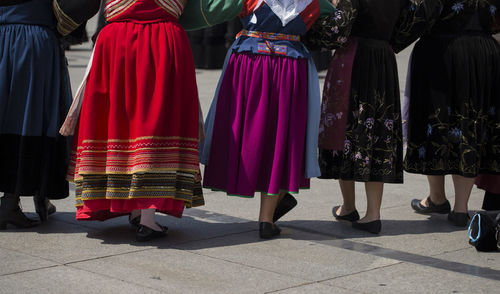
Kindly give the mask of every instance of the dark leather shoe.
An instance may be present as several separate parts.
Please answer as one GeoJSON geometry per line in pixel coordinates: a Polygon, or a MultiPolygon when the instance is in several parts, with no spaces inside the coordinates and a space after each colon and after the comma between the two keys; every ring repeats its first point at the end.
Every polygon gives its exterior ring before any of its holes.
{"type": "Polygon", "coordinates": [[[14,194],[6,193],[1,197],[0,202],[0,230],[4,230],[7,229],[8,225],[12,225],[18,228],[29,228],[35,226],[40,222],[30,219],[23,213],[19,204],[19,196],[14,194]]]}
{"type": "Polygon", "coordinates": [[[280,235],[281,230],[276,224],[272,224],[267,222],[260,222],[259,225],[259,234],[260,238],[265,239],[270,239],[276,236],[280,235]]]}
{"type": "Polygon", "coordinates": [[[160,238],[167,236],[167,232],[169,230],[165,227],[161,226],[162,230],[163,231],[157,231],[143,225],[140,225],[137,231],[136,236],[136,241],[140,242],[144,242],[160,238]]]}
{"type": "Polygon", "coordinates": [[[291,210],[297,205],[297,201],[291,194],[287,193],[284,197],[278,204],[275,210],[275,212],[273,218],[273,222],[275,222],[291,210]]]}
{"type": "Polygon", "coordinates": [[[8,226],[8,225],[12,225],[16,227],[17,228],[28,228],[33,227],[39,224],[39,222],[35,220],[29,218],[22,212],[20,208],[19,209],[12,211],[1,211],[0,214],[0,230],[6,230],[8,226]]]}
{"type": "Polygon", "coordinates": [[[468,213],[462,213],[451,211],[448,215],[448,221],[449,221],[454,225],[460,227],[465,227],[467,226],[470,219],[470,217],[468,213]]]}
{"type": "Polygon", "coordinates": [[[360,219],[360,217],[357,211],[358,210],[355,210],[352,212],[348,214],[344,215],[339,215],[336,213],[337,211],[341,206],[335,206],[334,208],[333,206],[332,212],[333,216],[338,220],[342,220],[352,222],[356,221],[360,219]]]}
{"type": "Polygon", "coordinates": [[[422,214],[428,214],[432,213],[445,214],[449,213],[451,211],[451,207],[449,201],[447,200],[442,204],[437,205],[432,202],[430,196],[427,199],[428,207],[424,206],[421,204],[421,200],[415,199],[413,199],[411,203],[411,207],[415,210],[415,212],[422,214]]]}
{"type": "Polygon", "coordinates": [[[375,220],[375,221],[364,223],[360,223],[356,221],[352,223],[352,227],[356,229],[372,233],[373,234],[379,234],[381,230],[381,221],[379,220],[375,220]]]}
{"type": "Polygon", "coordinates": [[[56,207],[50,202],[48,198],[45,198],[41,200],[36,199],[36,196],[34,200],[36,213],[38,214],[41,221],[43,222],[48,220],[48,216],[51,215],[56,212],[56,207]]]}

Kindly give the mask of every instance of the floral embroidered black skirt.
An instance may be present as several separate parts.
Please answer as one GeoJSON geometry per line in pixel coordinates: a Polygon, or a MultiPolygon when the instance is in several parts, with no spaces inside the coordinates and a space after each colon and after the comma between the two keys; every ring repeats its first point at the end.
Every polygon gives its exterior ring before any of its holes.
{"type": "Polygon", "coordinates": [[[394,54],[388,42],[369,39],[359,38],[352,70],[351,87],[347,124],[343,150],[331,150],[319,149],[319,161],[322,174],[321,178],[330,178],[368,182],[403,183],[403,156],[400,99],[397,66],[394,54]]]}
{"type": "Polygon", "coordinates": [[[474,177],[480,173],[500,174],[500,46],[492,37],[478,33],[459,36],[430,36],[422,39],[415,45],[411,70],[411,86],[408,131],[408,146],[404,165],[407,172],[431,175],[457,174],[467,177],[474,177]]]}

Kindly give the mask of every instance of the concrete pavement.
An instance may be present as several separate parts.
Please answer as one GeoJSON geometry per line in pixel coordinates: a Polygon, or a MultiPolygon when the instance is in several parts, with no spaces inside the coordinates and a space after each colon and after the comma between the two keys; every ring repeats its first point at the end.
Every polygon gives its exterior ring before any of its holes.
{"type": "MultiPolygon", "coordinates": [[[[405,173],[405,185],[386,185],[382,209],[383,229],[380,237],[356,231],[344,224],[334,221],[331,212],[332,206],[341,203],[340,189],[335,181],[313,179],[310,188],[298,196],[299,205],[279,222],[283,230],[280,238],[267,241],[258,240],[258,222],[259,199],[243,199],[204,189],[207,206],[187,210],[183,219],[160,215],[158,221],[169,226],[168,238],[144,244],[134,242],[134,231],[129,228],[126,216],[103,222],[75,222],[74,193],[65,200],[53,201],[59,210],[48,222],[29,230],[0,231],[0,293],[290,293],[498,293],[500,289],[500,253],[479,253],[467,243],[466,231],[449,225],[445,215],[429,217],[413,213],[409,205],[411,198],[426,196],[428,192],[426,178],[405,173]]],[[[67,53],[74,92],[81,79],[90,54],[90,45],[77,46],[67,53]]],[[[198,87],[203,110],[206,115],[221,70],[197,70],[198,87]]],[[[404,89],[409,50],[405,50],[398,57],[401,85],[404,89]]],[[[470,203],[470,210],[480,210],[483,192],[474,187],[470,203]]],[[[365,211],[364,186],[358,184],[356,188],[359,198],[357,202],[360,213],[365,211]]],[[[30,217],[35,217],[32,198],[22,198],[23,209],[30,217]]],[[[453,202],[452,178],[447,178],[447,192],[453,202]]]]}

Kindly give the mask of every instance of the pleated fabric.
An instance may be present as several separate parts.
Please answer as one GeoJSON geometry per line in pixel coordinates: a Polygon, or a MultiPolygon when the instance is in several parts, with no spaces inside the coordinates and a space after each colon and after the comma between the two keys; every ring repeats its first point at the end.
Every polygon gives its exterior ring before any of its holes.
{"type": "Polygon", "coordinates": [[[205,168],[204,179],[204,186],[216,190],[222,190],[231,195],[253,197],[256,191],[274,195],[282,191],[298,193],[299,188],[309,188],[309,181],[304,175],[307,110],[307,60],[277,56],[242,53],[234,53],[230,59],[222,81],[217,102],[212,143],[209,161],[205,168]]]}
{"type": "Polygon", "coordinates": [[[134,209],[154,208],[158,211],[178,217],[182,216],[183,208],[204,205],[198,156],[198,120],[199,106],[193,60],[186,34],[175,18],[156,9],[156,15],[151,15],[149,20],[112,22],[101,31],[96,45],[92,67],[87,81],[79,124],[76,130],[69,176],[76,184],[77,220],[101,220],[130,213],[134,209]]]}
{"type": "Polygon", "coordinates": [[[351,89],[343,150],[336,150],[320,149],[319,156],[319,161],[322,174],[321,178],[331,178],[367,182],[372,181],[390,183],[403,183],[403,156],[399,85],[396,61],[394,54],[388,42],[381,40],[358,38],[358,46],[353,48],[356,52],[352,70],[351,89]]]}
{"type": "Polygon", "coordinates": [[[67,139],[58,134],[58,130],[62,123],[71,102],[71,92],[65,58],[54,32],[45,25],[52,19],[49,13],[45,20],[35,16],[52,7],[49,2],[45,1],[33,6],[22,5],[2,8],[3,15],[0,21],[0,191],[27,196],[36,194],[53,199],[60,199],[68,196],[68,184],[65,175],[68,165],[69,152],[67,139]],[[16,8],[29,19],[29,13],[33,15],[34,24],[15,24],[17,20],[16,8]],[[43,25],[37,25],[35,21],[40,21],[43,25]]]}
{"type": "Polygon", "coordinates": [[[412,64],[411,79],[412,86],[409,113],[408,149],[405,160],[405,169],[409,172],[430,175],[438,175],[455,174],[467,177],[474,177],[481,173],[488,174],[500,174],[500,45],[490,36],[472,33],[464,35],[431,35],[419,41],[414,48],[412,64]]]}

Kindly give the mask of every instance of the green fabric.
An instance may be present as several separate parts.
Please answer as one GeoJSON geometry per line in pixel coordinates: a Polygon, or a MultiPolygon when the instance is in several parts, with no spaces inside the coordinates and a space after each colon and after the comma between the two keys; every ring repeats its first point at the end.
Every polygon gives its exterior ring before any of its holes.
{"type": "Polygon", "coordinates": [[[326,15],[333,14],[335,10],[335,8],[331,2],[330,0],[319,0],[320,10],[320,16],[324,16],[326,15]]]}
{"type": "Polygon", "coordinates": [[[179,20],[180,24],[187,30],[192,30],[201,29],[228,21],[234,18],[243,11],[243,0],[188,0],[183,13],[179,20]]]}

